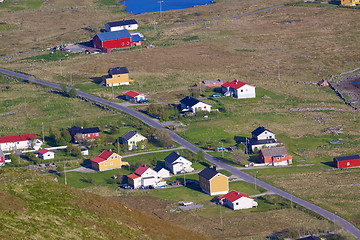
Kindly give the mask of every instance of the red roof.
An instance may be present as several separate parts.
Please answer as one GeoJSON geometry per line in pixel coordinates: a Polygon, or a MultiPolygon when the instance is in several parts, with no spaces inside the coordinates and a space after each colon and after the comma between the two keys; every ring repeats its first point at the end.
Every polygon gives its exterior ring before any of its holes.
{"type": "Polygon", "coordinates": [[[138,93],[133,91],[129,91],[124,94],[126,95],[134,98],[135,97],[141,94],[138,93]]]}
{"type": "Polygon", "coordinates": [[[135,172],[135,174],[139,175],[140,176],[148,169],[150,168],[145,165],[141,165],[135,172]]]}
{"type": "Polygon", "coordinates": [[[41,154],[42,154],[42,155],[47,153],[48,152],[53,152],[53,151],[45,149],[42,149],[37,152],[41,154]]]}
{"type": "Polygon", "coordinates": [[[233,190],[226,194],[218,198],[220,199],[224,199],[224,198],[230,201],[231,202],[233,202],[237,200],[242,197],[246,197],[251,199],[250,197],[243,193],[238,192],[233,190]]]}
{"type": "Polygon", "coordinates": [[[250,85],[251,87],[251,85],[241,81],[234,79],[236,80],[230,81],[232,82],[227,82],[221,85],[222,87],[226,87],[226,88],[230,87],[234,89],[238,89],[245,85],[250,85]]]}
{"type": "Polygon", "coordinates": [[[131,174],[127,176],[128,178],[135,179],[141,177],[139,175],[135,174],[131,174]]]}
{"type": "Polygon", "coordinates": [[[90,160],[97,163],[99,163],[105,161],[114,153],[108,150],[104,150],[99,156],[93,159],[90,160]]]}
{"type": "Polygon", "coordinates": [[[21,135],[10,136],[0,137],[0,143],[17,142],[23,141],[27,141],[33,139],[37,139],[36,135],[34,134],[19,134],[21,135]]]}

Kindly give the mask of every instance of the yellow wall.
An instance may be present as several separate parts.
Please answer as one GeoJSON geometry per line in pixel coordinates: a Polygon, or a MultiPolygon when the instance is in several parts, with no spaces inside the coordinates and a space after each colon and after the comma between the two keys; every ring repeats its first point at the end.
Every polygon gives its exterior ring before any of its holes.
{"type": "Polygon", "coordinates": [[[116,75],[113,75],[112,78],[106,79],[106,85],[113,84],[123,83],[130,82],[129,78],[129,74],[120,74],[116,75]]]}
{"type": "Polygon", "coordinates": [[[127,165],[129,163],[125,162],[122,162],[121,160],[121,156],[115,153],[113,153],[107,160],[99,163],[98,166],[99,164],[98,170],[101,171],[109,169],[117,168],[121,168],[123,165],[127,165]],[[112,162],[112,166],[111,164],[112,162]],[[111,159],[112,158],[114,159],[111,159]]]}
{"type": "Polygon", "coordinates": [[[226,191],[230,190],[229,189],[228,178],[225,176],[221,174],[219,176],[217,175],[213,177],[210,181],[210,193],[226,191]]]}
{"type": "Polygon", "coordinates": [[[360,0],[341,0],[341,4],[344,5],[360,5],[360,0]]]}

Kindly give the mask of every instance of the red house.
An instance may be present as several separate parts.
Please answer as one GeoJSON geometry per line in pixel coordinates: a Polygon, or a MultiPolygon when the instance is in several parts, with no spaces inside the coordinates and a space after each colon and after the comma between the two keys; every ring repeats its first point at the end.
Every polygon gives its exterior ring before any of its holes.
{"type": "Polygon", "coordinates": [[[333,159],[334,163],[334,166],[338,168],[345,168],[360,167],[360,156],[358,155],[352,155],[350,156],[346,156],[336,157],[333,159]]]}
{"type": "Polygon", "coordinates": [[[96,34],[93,38],[93,42],[94,48],[101,49],[107,49],[122,48],[135,46],[140,45],[142,45],[144,42],[143,38],[138,34],[135,34],[131,35],[128,30],[124,29],[124,30],[109,32],[105,32],[96,34]]]}
{"type": "Polygon", "coordinates": [[[284,145],[281,147],[275,147],[263,149],[260,150],[259,155],[260,161],[261,161],[266,164],[279,165],[284,165],[291,164],[292,162],[292,156],[288,155],[287,151],[284,145]]]}
{"type": "Polygon", "coordinates": [[[99,137],[100,137],[100,129],[97,127],[90,128],[86,128],[74,126],[72,128],[68,129],[73,141],[76,142],[78,142],[87,139],[93,139],[99,137]]]}

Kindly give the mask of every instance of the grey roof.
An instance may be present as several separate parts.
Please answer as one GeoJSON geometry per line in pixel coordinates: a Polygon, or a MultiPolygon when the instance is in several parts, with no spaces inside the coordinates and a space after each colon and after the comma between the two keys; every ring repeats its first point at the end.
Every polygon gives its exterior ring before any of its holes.
{"type": "Polygon", "coordinates": [[[249,139],[249,145],[262,145],[276,143],[281,143],[281,142],[274,139],[265,139],[261,140],[253,139],[249,139]]]}
{"type": "Polygon", "coordinates": [[[111,22],[105,24],[109,25],[110,27],[121,26],[129,25],[133,24],[137,24],[137,21],[134,19],[128,19],[130,20],[126,20],[111,22]]]}
{"type": "Polygon", "coordinates": [[[213,177],[219,173],[219,172],[211,168],[210,168],[206,167],[208,168],[203,169],[198,175],[208,180],[212,179],[213,177]]]}
{"type": "Polygon", "coordinates": [[[280,147],[274,147],[265,149],[261,149],[261,151],[264,157],[279,156],[288,155],[287,151],[285,147],[286,146],[282,146],[280,147]]]}
{"type": "Polygon", "coordinates": [[[186,97],[179,102],[181,103],[188,107],[191,107],[195,105],[201,101],[197,99],[189,96],[186,97]]]}
{"type": "Polygon", "coordinates": [[[360,156],[358,155],[352,155],[348,156],[345,156],[335,157],[334,160],[341,161],[351,160],[356,159],[360,159],[360,156]]]}
{"type": "Polygon", "coordinates": [[[166,163],[171,164],[175,161],[180,157],[182,156],[180,155],[176,152],[175,153],[174,151],[170,154],[164,159],[166,163]]]}
{"type": "Polygon", "coordinates": [[[137,134],[137,131],[131,130],[133,131],[130,131],[126,133],[122,136],[123,139],[127,141],[137,134]]]}
{"type": "Polygon", "coordinates": [[[264,132],[265,131],[271,132],[271,131],[267,129],[262,126],[260,127],[258,127],[258,128],[251,132],[253,136],[257,136],[264,132]]]}
{"type": "Polygon", "coordinates": [[[114,68],[110,68],[108,72],[110,76],[111,75],[124,74],[125,74],[129,73],[128,69],[126,68],[128,67],[118,67],[114,68]]]}
{"type": "Polygon", "coordinates": [[[122,30],[110,32],[97,33],[95,36],[98,36],[101,41],[107,41],[112,40],[125,38],[129,37],[130,38],[131,36],[128,30],[124,29],[122,30]]]}
{"type": "Polygon", "coordinates": [[[316,236],[309,236],[305,237],[296,239],[297,240],[321,240],[321,238],[316,236]]]}
{"type": "Polygon", "coordinates": [[[209,80],[204,80],[203,83],[206,84],[210,84],[217,83],[218,82],[223,83],[223,80],[221,79],[213,79],[209,80]]]}
{"type": "Polygon", "coordinates": [[[159,165],[157,165],[153,170],[157,172],[159,172],[162,168],[163,170],[163,167],[159,165]]]}

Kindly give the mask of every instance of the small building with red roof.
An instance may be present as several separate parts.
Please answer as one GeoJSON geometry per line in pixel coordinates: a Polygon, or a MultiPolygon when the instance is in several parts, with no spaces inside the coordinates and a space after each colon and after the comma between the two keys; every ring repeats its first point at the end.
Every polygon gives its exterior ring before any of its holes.
{"type": "Polygon", "coordinates": [[[145,95],[143,94],[138,93],[133,91],[129,91],[124,94],[126,100],[133,102],[140,102],[144,100],[145,100],[145,95]]]}
{"type": "Polygon", "coordinates": [[[221,85],[222,91],[222,92],[224,95],[225,96],[231,96],[238,99],[253,98],[255,98],[256,97],[255,86],[253,86],[249,84],[235,79],[236,80],[234,80],[230,82],[225,82],[225,83],[221,85]]]}
{"type": "Polygon", "coordinates": [[[36,134],[19,134],[21,135],[8,136],[0,137],[0,149],[4,151],[11,151],[17,149],[29,149],[33,148],[37,151],[43,143],[39,140],[37,139],[36,134]]]}
{"type": "Polygon", "coordinates": [[[143,164],[138,168],[136,169],[134,173],[127,176],[128,182],[128,184],[132,185],[134,189],[141,187],[141,186],[146,187],[152,186],[155,187],[159,185],[165,185],[164,182],[165,182],[162,177],[159,173],[159,171],[156,171],[147,166],[143,164]]]}
{"type": "Polygon", "coordinates": [[[337,168],[347,168],[360,167],[360,156],[358,155],[352,155],[348,156],[344,156],[336,157],[333,159],[334,165],[337,168]]]}
{"type": "Polygon", "coordinates": [[[104,150],[98,157],[91,159],[91,167],[96,170],[100,171],[116,169],[116,168],[120,168],[125,165],[129,165],[128,162],[123,162],[120,155],[108,150],[104,150]]]}
{"type": "Polygon", "coordinates": [[[35,153],[36,156],[43,159],[43,160],[54,159],[54,154],[56,154],[52,151],[47,149],[41,149],[35,153]]]}
{"type": "Polygon", "coordinates": [[[219,203],[224,206],[228,207],[234,210],[245,209],[253,208],[258,206],[258,203],[254,200],[245,194],[240,192],[235,191],[233,190],[224,195],[220,197],[219,198],[219,203]]]}

